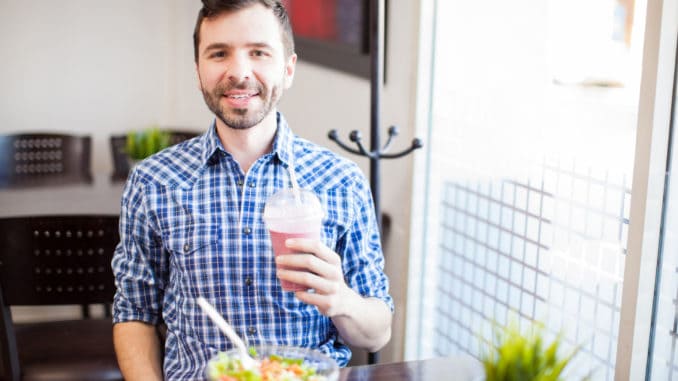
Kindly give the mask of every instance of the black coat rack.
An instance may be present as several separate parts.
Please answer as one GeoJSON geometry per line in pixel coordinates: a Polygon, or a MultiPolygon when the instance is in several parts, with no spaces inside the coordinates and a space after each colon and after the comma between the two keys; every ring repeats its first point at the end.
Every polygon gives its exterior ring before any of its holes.
{"type": "MultiPolygon", "coordinates": [[[[393,159],[402,157],[419,148],[423,147],[422,141],[417,138],[413,139],[410,147],[398,153],[387,153],[393,139],[398,133],[398,128],[394,126],[389,127],[387,140],[382,148],[380,141],[381,96],[383,83],[384,65],[384,53],[385,9],[384,0],[369,0],[369,29],[371,100],[370,131],[370,148],[368,152],[362,143],[362,134],[356,130],[350,131],[349,140],[357,145],[357,149],[350,147],[339,139],[337,131],[332,129],[327,136],[343,149],[354,154],[370,158],[370,184],[374,200],[375,213],[381,231],[382,225],[380,207],[380,174],[379,163],[381,159],[393,159]]],[[[378,353],[368,353],[368,363],[373,364],[378,363],[378,353]]]]}

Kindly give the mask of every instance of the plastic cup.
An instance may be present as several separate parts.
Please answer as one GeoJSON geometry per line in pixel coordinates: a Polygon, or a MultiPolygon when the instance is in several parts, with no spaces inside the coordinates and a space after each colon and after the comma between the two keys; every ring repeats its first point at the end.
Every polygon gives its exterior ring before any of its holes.
{"type": "MultiPolygon", "coordinates": [[[[320,240],[321,223],[323,218],[323,211],[319,200],[315,194],[308,190],[288,188],[278,191],[267,200],[263,217],[270,234],[273,250],[275,256],[293,254],[298,254],[285,246],[285,241],[290,238],[304,238],[320,240]]],[[[291,291],[297,291],[306,290],[307,288],[292,282],[281,280],[282,290],[291,291]]],[[[285,266],[277,266],[277,269],[291,269],[285,266]]]]}

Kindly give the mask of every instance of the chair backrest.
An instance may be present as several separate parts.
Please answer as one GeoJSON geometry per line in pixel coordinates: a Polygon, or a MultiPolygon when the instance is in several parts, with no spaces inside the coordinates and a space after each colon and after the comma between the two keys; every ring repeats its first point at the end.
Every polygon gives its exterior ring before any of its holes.
{"type": "Polygon", "coordinates": [[[0,135],[0,187],[33,186],[87,182],[92,182],[91,165],[91,138],[87,136],[79,136],[60,134],[13,134],[11,135],[0,135]]]}
{"type": "Polygon", "coordinates": [[[177,144],[183,141],[188,140],[201,134],[194,131],[174,129],[167,129],[170,133],[170,143],[173,145],[177,144]]]}
{"type": "Polygon", "coordinates": [[[19,379],[20,366],[14,327],[10,309],[11,305],[62,305],[104,304],[112,302],[115,290],[111,264],[113,253],[119,240],[118,227],[118,216],[74,216],[55,216],[4,218],[0,219],[0,353],[6,374],[12,374],[11,379],[19,379]]]}
{"type": "Polygon", "coordinates": [[[118,229],[118,216],[43,216],[43,217],[0,218],[0,290],[4,305],[46,305],[111,303],[115,291],[111,263],[113,252],[119,240],[118,229]]]}
{"type": "Polygon", "coordinates": [[[124,180],[127,178],[130,168],[128,157],[125,151],[127,136],[123,135],[110,136],[110,146],[111,150],[113,167],[112,180],[124,180]]]}
{"type": "MultiPolygon", "coordinates": [[[[130,170],[130,163],[126,152],[125,152],[127,137],[126,135],[115,135],[110,137],[110,143],[113,166],[113,172],[111,178],[118,181],[126,179],[130,170]]],[[[170,143],[173,145],[197,136],[200,134],[194,131],[169,129],[163,129],[166,131],[170,132],[170,143]]]]}

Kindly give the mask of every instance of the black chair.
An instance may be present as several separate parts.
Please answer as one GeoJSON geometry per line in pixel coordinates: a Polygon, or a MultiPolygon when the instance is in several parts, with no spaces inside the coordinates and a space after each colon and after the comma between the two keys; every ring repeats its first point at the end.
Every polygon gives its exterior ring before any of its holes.
{"type": "Polygon", "coordinates": [[[0,187],[13,187],[55,185],[73,183],[91,182],[92,178],[90,166],[91,156],[91,138],[87,136],[79,136],[60,134],[14,134],[10,135],[0,135],[0,187]]]}
{"type": "Polygon", "coordinates": [[[111,178],[114,181],[123,181],[127,178],[130,168],[129,160],[125,150],[127,137],[124,135],[110,136],[110,145],[112,157],[113,171],[111,178]]]}
{"type": "MultiPolygon", "coordinates": [[[[126,152],[125,152],[127,137],[126,135],[115,135],[110,137],[110,143],[113,165],[113,172],[110,178],[114,181],[125,181],[130,171],[130,162],[126,152]]],[[[197,132],[184,130],[164,129],[170,132],[170,141],[172,145],[192,138],[200,134],[197,132]]]]}
{"type": "Polygon", "coordinates": [[[112,302],[115,289],[111,266],[113,252],[119,240],[118,229],[118,216],[48,216],[44,217],[0,218],[0,340],[4,381],[70,380],[122,380],[115,355],[112,338],[112,323],[109,317],[33,323],[14,323],[9,306],[29,306],[106,304],[112,302]]]}

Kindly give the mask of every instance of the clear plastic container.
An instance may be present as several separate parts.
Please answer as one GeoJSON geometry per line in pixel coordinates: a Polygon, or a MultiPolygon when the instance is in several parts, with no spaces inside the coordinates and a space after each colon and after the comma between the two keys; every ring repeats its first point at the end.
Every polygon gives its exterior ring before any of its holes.
{"type": "MultiPolygon", "coordinates": [[[[339,376],[339,367],[333,359],[321,352],[315,349],[286,346],[263,345],[253,347],[257,354],[254,359],[260,360],[266,358],[271,355],[275,355],[289,359],[301,359],[305,365],[314,368],[316,373],[319,377],[320,381],[337,381],[339,376]]],[[[240,355],[238,349],[233,349],[218,354],[208,362],[206,370],[206,376],[209,381],[218,381],[220,376],[219,369],[219,363],[224,363],[224,355],[231,359],[237,359],[240,355]]]]}
{"type": "MultiPolygon", "coordinates": [[[[287,188],[277,192],[268,199],[266,203],[263,217],[270,234],[274,253],[275,256],[295,253],[285,246],[285,241],[290,238],[306,238],[319,240],[322,220],[324,216],[323,209],[317,196],[309,190],[287,188]]],[[[287,291],[296,291],[305,290],[306,288],[292,282],[281,280],[281,287],[287,291]]]]}

